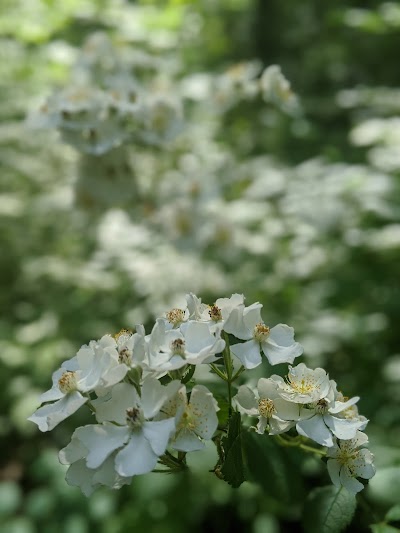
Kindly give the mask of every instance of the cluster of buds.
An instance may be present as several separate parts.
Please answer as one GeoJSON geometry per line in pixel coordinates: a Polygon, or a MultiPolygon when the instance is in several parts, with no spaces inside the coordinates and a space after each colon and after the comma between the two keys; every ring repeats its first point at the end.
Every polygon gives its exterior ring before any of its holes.
{"type": "Polygon", "coordinates": [[[368,438],[362,432],[368,421],[359,414],[355,404],[359,398],[346,399],[337,389],[336,384],[322,368],[310,369],[303,363],[290,366],[304,350],[294,339],[294,329],[284,324],[269,327],[262,320],[260,302],[246,307],[243,295],[234,294],[229,298],[221,298],[211,305],[204,304],[195,294],[187,294],[185,309],[176,308],[157,319],[151,332],[147,335],[143,326],[137,326],[135,333],[124,329],[115,336],[107,335],[82,347],[74,357],[63,363],[53,376],[53,387],[40,398],[43,404],[30,418],[43,431],[51,430],[85,404],[91,409],[96,422],[76,429],[69,444],[60,453],[60,461],[68,465],[67,482],[80,487],[86,496],[102,484],[116,489],[130,482],[132,476],[158,471],[175,471],[186,467],[186,454],[203,449],[206,442],[226,433],[228,425],[221,424],[218,418],[219,406],[211,390],[195,381],[197,367],[207,365],[210,371],[227,383],[229,414],[235,409],[260,420],[254,430],[260,434],[266,432],[275,436],[283,446],[290,441],[304,447],[304,439],[314,441],[323,447],[319,452],[328,457],[328,470],[334,483],[345,486],[351,492],[358,492],[364,486],[356,478],[370,479],[374,473],[371,453],[364,448],[368,438]],[[235,396],[231,393],[235,383],[246,372],[262,364],[263,355],[271,365],[290,363],[286,380],[277,375],[259,379],[256,392],[246,385],[240,386],[235,396]]]}

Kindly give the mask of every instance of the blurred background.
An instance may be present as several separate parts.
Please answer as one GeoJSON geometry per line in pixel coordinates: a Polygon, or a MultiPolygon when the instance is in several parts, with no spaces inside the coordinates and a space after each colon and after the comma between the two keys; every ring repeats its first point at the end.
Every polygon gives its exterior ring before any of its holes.
{"type": "Polygon", "coordinates": [[[396,2],[362,1],[230,0],[167,1],[89,0],[2,0],[0,6],[0,267],[1,271],[0,364],[0,528],[6,533],[123,533],[134,529],[161,533],[250,531],[272,533],[301,531],[309,490],[330,483],[324,464],[309,456],[267,453],[259,467],[264,476],[235,490],[207,471],[215,465],[214,451],[197,452],[190,474],[142,476],[117,492],[101,488],[88,499],[64,482],[65,468],[58,463],[57,451],[67,444],[74,428],[91,420],[85,411],[57,427],[51,434],[42,434],[26,418],[37,408],[39,394],[51,387],[51,373],[88,341],[143,322],[149,329],[155,317],[184,301],[185,292],[193,292],[208,302],[239,291],[250,302],[261,301],[266,324],[289,323],[305,348],[304,361],[311,366],[324,366],[346,396],[360,395],[359,411],[371,420],[367,429],[378,472],[362,495],[350,531],[369,531],[369,525],[381,522],[388,508],[400,501],[400,361],[399,338],[400,296],[399,271],[400,249],[400,5],[396,2]]]}

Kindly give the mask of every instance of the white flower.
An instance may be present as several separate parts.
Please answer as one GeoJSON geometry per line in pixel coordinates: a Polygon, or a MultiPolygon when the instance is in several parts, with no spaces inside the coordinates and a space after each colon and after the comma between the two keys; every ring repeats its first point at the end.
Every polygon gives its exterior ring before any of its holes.
{"type": "Polygon", "coordinates": [[[294,329],[284,324],[279,324],[271,329],[262,322],[261,315],[262,304],[256,303],[248,307],[244,307],[232,314],[231,321],[236,320],[230,332],[238,338],[247,342],[231,346],[231,351],[241,362],[246,369],[251,369],[256,367],[262,363],[260,350],[262,350],[271,365],[282,363],[292,363],[296,357],[303,353],[303,348],[299,343],[294,341],[294,329]]]}
{"type": "Polygon", "coordinates": [[[212,439],[218,425],[218,418],[216,413],[219,409],[218,405],[212,394],[205,386],[197,385],[192,389],[189,403],[187,399],[186,388],[183,384],[176,395],[166,402],[161,410],[162,418],[175,416],[176,422],[176,432],[171,442],[172,449],[188,452],[202,449],[205,445],[203,441],[212,439]]]}
{"type": "Polygon", "coordinates": [[[168,371],[178,369],[188,364],[197,365],[197,364],[214,362],[217,358],[215,355],[221,352],[225,346],[225,341],[219,338],[219,330],[215,336],[206,323],[190,321],[183,324],[177,329],[167,329],[164,319],[158,319],[148,340],[149,360],[149,367],[157,371],[168,371]]]}
{"type": "Polygon", "coordinates": [[[209,307],[207,304],[202,303],[200,298],[198,298],[194,293],[190,293],[186,295],[187,307],[189,314],[190,319],[195,320],[200,320],[209,307]]]}
{"type": "Polygon", "coordinates": [[[244,309],[244,295],[235,293],[229,298],[218,298],[213,305],[207,305],[201,302],[201,299],[197,298],[198,297],[191,293],[186,296],[188,308],[190,315],[190,319],[208,323],[209,323],[213,330],[216,330],[218,326],[228,333],[235,334],[236,325],[239,319],[241,310],[244,309]]]}
{"type": "Polygon", "coordinates": [[[280,66],[276,65],[271,65],[264,70],[260,79],[260,85],[263,96],[266,101],[270,101],[282,106],[284,109],[293,110],[298,107],[297,99],[291,89],[289,81],[283,76],[280,66]]]}
{"type": "Polygon", "coordinates": [[[289,401],[302,404],[314,403],[328,395],[331,387],[328,374],[321,368],[309,369],[303,362],[294,367],[289,366],[289,372],[285,381],[281,376],[273,375],[272,378],[277,382],[281,397],[289,401]]]}
{"type": "Polygon", "coordinates": [[[114,336],[117,347],[119,362],[124,364],[132,368],[138,367],[142,368],[146,366],[147,362],[146,358],[146,354],[145,331],[143,325],[137,325],[135,334],[128,330],[122,329],[119,333],[114,336]]]}
{"type": "Polygon", "coordinates": [[[110,335],[105,335],[98,341],[90,341],[89,345],[82,346],[75,357],[63,364],[61,368],[53,374],[53,387],[40,397],[41,402],[53,402],[40,407],[28,420],[36,423],[41,431],[47,431],[51,430],[68,417],[78,410],[88,399],[84,394],[94,390],[102,392],[122,380],[128,370],[128,366],[119,363],[115,340],[110,335]]]}
{"type": "Polygon", "coordinates": [[[257,416],[259,419],[256,429],[257,433],[263,434],[267,428],[269,434],[277,434],[285,432],[295,425],[295,421],[299,420],[300,416],[300,409],[298,405],[292,402],[288,402],[280,397],[277,383],[272,379],[260,378],[257,387],[257,396],[247,385],[242,385],[239,389],[235,399],[240,411],[252,416],[257,416]]]}
{"type": "Polygon", "coordinates": [[[328,395],[308,407],[312,408],[303,409],[305,418],[297,423],[296,428],[299,434],[309,438],[322,445],[329,447],[333,446],[333,435],[340,439],[345,440],[354,438],[358,430],[366,425],[363,420],[340,417],[340,413],[352,407],[359,399],[359,397],[355,397],[345,402],[337,401],[334,400],[334,387],[332,387],[328,395]]]}
{"type": "Polygon", "coordinates": [[[189,319],[189,310],[187,309],[174,308],[167,312],[166,315],[166,319],[169,324],[173,327],[178,327],[189,319]]]}
{"type": "Polygon", "coordinates": [[[368,437],[363,433],[357,432],[355,438],[348,440],[335,440],[333,447],[329,448],[327,454],[328,459],[327,466],[329,474],[334,485],[339,486],[344,486],[350,493],[356,493],[362,490],[365,486],[355,478],[371,479],[375,474],[375,467],[373,463],[373,454],[368,450],[362,447],[368,443],[368,437]]]}
{"type": "Polygon", "coordinates": [[[79,439],[79,433],[83,428],[78,428],[73,435],[70,443],[59,452],[59,459],[62,464],[70,465],[67,471],[66,478],[67,483],[72,486],[78,486],[86,496],[90,496],[96,488],[101,485],[105,485],[113,489],[118,489],[122,486],[131,482],[131,477],[120,476],[115,470],[114,460],[116,453],[114,452],[97,468],[88,468],[86,461],[88,450],[79,439]]]}
{"type": "Polygon", "coordinates": [[[125,376],[128,370],[127,366],[120,362],[116,341],[109,335],[105,335],[98,341],[90,341],[88,345],[83,345],[77,354],[77,361],[80,374],[79,386],[79,390],[86,392],[94,390],[101,392],[121,381],[125,376]]]}
{"type": "MultiPolygon", "coordinates": [[[[364,430],[368,423],[368,419],[364,416],[359,414],[357,405],[354,403],[346,403],[346,406],[337,413],[338,418],[343,418],[355,421],[356,420],[362,423],[359,428],[360,432],[364,430]]],[[[338,405],[340,405],[339,401],[344,403],[347,402],[348,398],[344,397],[342,393],[336,391],[335,400],[338,405]]]]}
{"type": "Polygon", "coordinates": [[[128,477],[149,472],[156,466],[159,456],[165,452],[169,439],[175,431],[175,419],[171,417],[164,420],[155,421],[151,420],[158,414],[162,406],[180,387],[180,381],[174,381],[166,386],[162,386],[159,381],[149,376],[144,381],[140,397],[134,387],[126,383],[121,383],[115,386],[107,397],[99,398],[93,402],[96,412],[96,419],[103,424],[82,427],[76,436],[88,451],[86,458],[86,467],[91,468],[98,468],[114,451],[118,450],[115,456],[115,470],[120,476],[128,477]]]}

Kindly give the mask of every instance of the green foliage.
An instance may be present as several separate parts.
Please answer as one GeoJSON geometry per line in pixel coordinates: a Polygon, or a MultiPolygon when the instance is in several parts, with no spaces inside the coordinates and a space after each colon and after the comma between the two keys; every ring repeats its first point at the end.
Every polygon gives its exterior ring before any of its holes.
{"type": "Polygon", "coordinates": [[[221,444],[223,461],[221,465],[217,465],[216,469],[220,469],[223,479],[234,488],[238,488],[245,480],[242,446],[242,439],[241,416],[239,412],[233,412],[230,418],[227,433],[228,434],[221,439],[221,444]]]}
{"type": "Polygon", "coordinates": [[[314,489],[307,498],[304,510],[304,530],[308,533],[338,533],[344,530],[350,523],[353,517],[356,507],[356,498],[345,489],[330,486],[314,489]]]}
{"type": "Polygon", "coordinates": [[[259,435],[252,431],[248,431],[243,434],[243,445],[246,468],[248,473],[248,479],[261,485],[266,498],[270,500],[276,512],[282,513],[283,516],[294,517],[297,513],[304,496],[304,490],[299,469],[298,456],[295,450],[289,450],[281,447],[268,435],[259,435]]]}

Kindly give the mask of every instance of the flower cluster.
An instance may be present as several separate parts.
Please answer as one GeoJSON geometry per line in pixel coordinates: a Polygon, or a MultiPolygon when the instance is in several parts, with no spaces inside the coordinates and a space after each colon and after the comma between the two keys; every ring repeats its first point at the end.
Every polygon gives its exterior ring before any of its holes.
{"type": "Polygon", "coordinates": [[[232,400],[232,385],[244,372],[261,365],[263,354],[270,365],[292,363],[304,350],[294,339],[294,329],[284,324],[271,327],[262,322],[260,302],[246,307],[243,294],[234,294],[229,298],[219,298],[211,305],[205,304],[193,293],[186,295],[186,308],[173,308],[157,320],[151,332],[147,335],[143,326],[137,326],[136,333],[123,329],[116,336],[107,335],[82,347],[75,356],[67,361],[53,374],[53,387],[40,398],[43,404],[30,418],[43,431],[51,430],[85,404],[89,406],[95,418],[94,423],[76,429],[69,444],[60,453],[60,462],[68,465],[67,482],[78,486],[88,496],[99,484],[117,488],[129,482],[133,476],[152,472],[159,464],[171,471],[186,468],[186,454],[203,448],[206,442],[227,431],[227,426],[220,423],[218,417],[219,406],[211,391],[195,381],[197,365],[205,365],[228,384],[228,408],[231,415],[235,403],[240,411],[259,418],[256,432],[279,435],[295,428],[299,435],[328,448],[328,469],[334,483],[340,483],[355,493],[363,487],[354,477],[370,478],[373,474],[372,455],[364,449],[358,450],[367,440],[362,432],[368,421],[359,414],[355,405],[359,398],[345,399],[323,369],[311,370],[302,363],[290,368],[287,379],[274,375],[259,380],[256,394],[248,385],[241,385],[236,396],[232,400]]]}
{"type": "Polygon", "coordinates": [[[235,398],[239,411],[259,418],[255,431],[262,434],[266,431],[271,435],[280,435],[294,428],[300,437],[305,437],[327,448],[328,470],[334,485],[344,485],[350,492],[359,492],[364,486],[354,478],[370,479],[375,472],[372,462],[373,456],[369,451],[356,449],[368,442],[367,436],[362,432],[369,421],[358,412],[357,403],[360,397],[346,398],[337,389],[337,385],[322,368],[310,369],[303,362],[294,367],[290,366],[286,379],[276,375],[259,379],[256,392],[246,385],[241,386],[235,398]]]}

